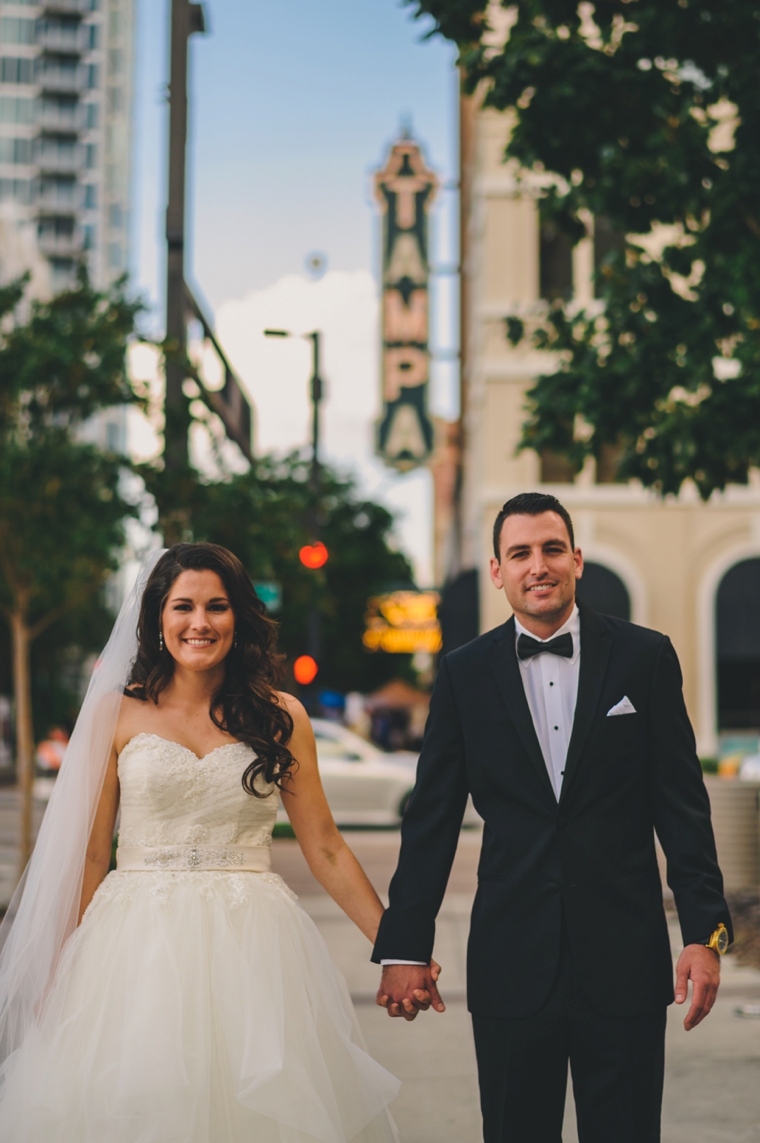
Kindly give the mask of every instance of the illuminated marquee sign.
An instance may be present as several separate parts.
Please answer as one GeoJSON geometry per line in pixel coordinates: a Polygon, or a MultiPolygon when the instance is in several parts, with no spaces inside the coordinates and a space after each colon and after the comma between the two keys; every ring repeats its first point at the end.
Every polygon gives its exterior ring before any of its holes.
{"type": "Polygon", "coordinates": [[[383,408],[377,435],[378,452],[388,464],[404,471],[421,465],[432,451],[434,429],[427,410],[429,371],[428,329],[428,212],[438,186],[437,176],[426,168],[419,145],[407,136],[393,145],[385,168],[375,174],[375,192],[383,214],[382,257],[383,284],[382,307],[382,384],[383,408]]]}
{"type": "Polygon", "coordinates": [[[370,599],[365,619],[366,627],[363,637],[364,646],[369,650],[396,653],[438,652],[442,646],[441,630],[437,615],[439,596],[435,591],[398,591],[370,599]]]}

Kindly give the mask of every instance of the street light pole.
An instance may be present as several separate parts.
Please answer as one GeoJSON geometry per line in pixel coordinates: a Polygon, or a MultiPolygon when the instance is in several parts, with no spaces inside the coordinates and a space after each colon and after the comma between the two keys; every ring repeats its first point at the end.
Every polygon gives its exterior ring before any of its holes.
{"type": "MultiPolygon", "coordinates": [[[[301,336],[312,342],[312,371],[309,384],[310,399],[312,404],[312,452],[310,478],[310,485],[316,498],[320,489],[321,471],[319,456],[320,432],[320,405],[324,397],[324,386],[320,374],[320,363],[321,331],[317,330],[301,336]]],[[[296,336],[287,330],[275,329],[265,329],[263,334],[267,337],[278,338],[288,338],[296,336]]],[[[314,539],[318,538],[315,533],[314,539]]]]}
{"type": "MultiPolygon", "coordinates": [[[[312,371],[310,381],[310,397],[312,405],[311,461],[310,478],[311,503],[307,521],[313,543],[319,539],[320,523],[319,497],[321,486],[321,466],[319,457],[320,435],[320,405],[324,398],[324,385],[320,375],[320,362],[321,332],[317,330],[303,336],[312,342],[312,371]]],[[[319,664],[321,653],[321,616],[317,604],[313,603],[309,610],[307,625],[307,653],[319,664]]],[[[293,336],[290,331],[284,330],[268,329],[264,331],[265,336],[284,338],[293,336]]]]}
{"type": "MultiPolygon", "coordinates": [[[[313,542],[319,539],[320,511],[319,499],[321,480],[321,472],[319,456],[320,432],[320,405],[323,398],[323,384],[320,374],[320,331],[313,331],[308,336],[312,343],[312,375],[310,379],[310,393],[312,404],[312,441],[311,482],[312,504],[310,522],[313,542]]],[[[308,623],[308,652],[318,664],[321,657],[321,614],[315,603],[310,609],[308,623]]]]}
{"type": "Polygon", "coordinates": [[[312,342],[312,375],[310,381],[310,393],[312,404],[312,447],[311,484],[315,499],[318,495],[320,484],[320,467],[319,454],[320,432],[320,404],[324,395],[323,384],[320,374],[320,331],[314,331],[307,335],[312,342]]]}
{"type": "Polygon", "coordinates": [[[184,277],[185,190],[187,122],[187,69],[188,41],[191,34],[206,31],[202,5],[184,0],[171,0],[170,99],[168,200],[166,216],[167,262],[166,297],[166,337],[167,341],[164,446],[164,461],[167,470],[182,470],[188,465],[188,444],[189,414],[182,386],[186,376],[183,360],[186,349],[186,307],[184,277]]]}

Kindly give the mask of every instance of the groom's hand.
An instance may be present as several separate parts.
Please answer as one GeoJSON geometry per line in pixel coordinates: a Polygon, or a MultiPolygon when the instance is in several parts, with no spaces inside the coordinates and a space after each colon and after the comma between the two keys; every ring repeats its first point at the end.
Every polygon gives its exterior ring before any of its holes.
{"type": "Polygon", "coordinates": [[[692,1003],[684,1022],[684,1028],[688,1031],[697,1026],[708,1014],[714,1005],[720,981],[720,959],[718,953],[704,945],[692,944],[684,948],[679,958],[676,971],[675,1002],[680,1005],[687,1000],[688,980],[692,980],[692,1003]]]}
{"type": "Polygon", "coordinates": [[[445,1006],[438,991],[436,983],[441,971],[440,966],[432,959],[429,966],[417,965],[387,965],[383,967],[380,987],[377,994],[376,1003],[385,1008],[391,1017],[402,1017],[409,1021],[414,1020],[420,1011],[425,1011],[431,1006],[438,1012],[445,1012],[445,1006]]]}

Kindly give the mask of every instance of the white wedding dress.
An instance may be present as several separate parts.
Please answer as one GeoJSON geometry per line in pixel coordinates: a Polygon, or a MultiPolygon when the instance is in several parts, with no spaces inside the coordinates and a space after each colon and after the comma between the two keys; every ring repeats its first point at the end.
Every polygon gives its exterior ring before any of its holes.
{"type": "Polygon", "coordinates": [[[272,831],[278,807],[276,788],[263,800],[244,792],[240,779],[253,754],[244,744],[226,744],[201,759],[178,744],[144,732],[131,740],[120,754],[121,815],[117,867],[98,888],[81,924],[64,947],[50,991],[30,1033],[7,1063],[5,1092],[0,1105],[1,1143],[230,1143],[390,1143],[398,1137],[386,1107],[398,1092],[399,1082],[366,1054],[346,986],[314,925],[280,877],[269,871],[272,831]]]}

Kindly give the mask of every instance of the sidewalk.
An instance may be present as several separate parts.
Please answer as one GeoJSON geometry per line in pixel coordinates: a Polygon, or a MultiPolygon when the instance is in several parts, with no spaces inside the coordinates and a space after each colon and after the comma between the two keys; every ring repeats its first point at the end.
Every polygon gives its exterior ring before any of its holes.
{"type": "Polygon", "coordinates": [[[465,1003],[465,951],[471,901],[470,894],[448,894],[437,923],[436,957],[443,965],[441,988],[447,1008],[446,1013],[424,1012],[413,1023],[391,1019],[374,1003],[379,979],[379,967],[369,962],[370,944],[328,896],[301,897],[300,902],[318,926],[337,965],[347,980],[370,1053],[404,1083],[392,1109],[403,1143],[480,1143],[481,1137],[475,1057],[470,1022],[465,1003]]]}
{"type": "MultiPolygon", "coordinates": [[[[19,858],[20,824],[20,798],[18,790],[14,787],[0,788],[0,911],[7,908],[16,885],[19,874],[18,864],[19,858]]],[[[40,802],[34,802],[34,822],[33,826],[35,837],[45,808],[40,802]]]]}
{"type": "MultiPolygon", "coordinates": [[[[437,923],[436,955],[443,965],[441,985],[448,1011],[442,1015],[429,1011],[411,1023],[391,1019],[375,1003],[380,969],[369,961],[371,946],[311,876],[296,841],[275,840],[272,853],[273,867],[299,895],[300,903],[318,926],[351,991],[369,1052],[404,1083],[392,1109],[403,1143],[480,1143],[481,1135],[475,1058],[470,1022],[465,1003],[465,952],[471,906],[476,884],[481,834],[463,830],[449,881],[449,890],[437,923]]],[[[400,839],[398,831],[378,832],[346,832],[346,838],[381,897],[387,898],[387,886],[396,866],[400,839]]]]}
{"type": "MultiPolygon", "coordinates": [[[[721,986],[716,1004],[707,1019],[690,1033],[685,1033],[682,1026],[688,1005],[670,1007],[669,1014],[666,1053],[666,1075],[663,1126],[663,1143],[760,1143],[760,1019],[741,1018],[736,1011],[742,1004],[760,1009],[760,971],[738,965],[730,953],[722,959],[721,986]]],[[[671,933],[674,961],[682,947],[677,925],[671,923],[671,933]]]]}

